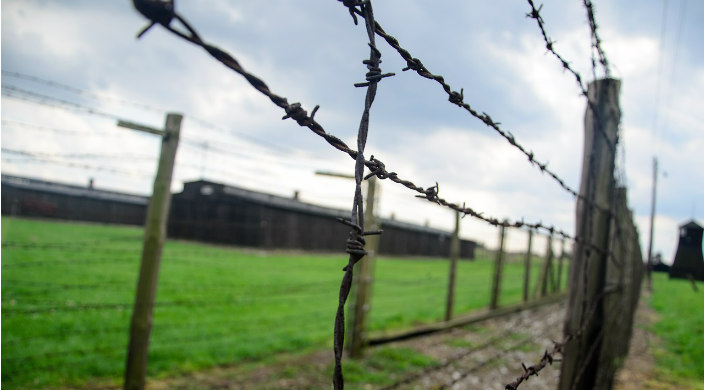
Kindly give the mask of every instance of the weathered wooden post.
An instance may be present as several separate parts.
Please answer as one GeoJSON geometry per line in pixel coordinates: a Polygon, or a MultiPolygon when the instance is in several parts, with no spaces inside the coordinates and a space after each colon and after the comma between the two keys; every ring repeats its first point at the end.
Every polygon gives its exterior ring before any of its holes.
{"type": "Polygon", "coordinates": [[[450,245],[450,267],[449,274],[448,291],[446,304],[445,321],[449,321],[452,317],[454,305],[456,274],[457,263],[459,258],[460,252],[459,227],[460,227],[460,214],[457,210],[455,213],[455,227],[450,245]]]}
{"type": "Polygon", "coordinates": [[[182,118],[181,114],[169,113],[166,118],[165,129],[161,130],[124,121],[119,121],[117,125],[162,136],[161,152],[151,198],[149,202],[145,226],[143,248],[137,290],[130,328],[130,336],[124,380],[124,390],[136,390],[145,388],[150,333],[153,321],[153,308],[155,303],[159,269],[163,247],[166,237],[166,229],[171,198],[171,182],[180,133],[180,129],[182,118]]]}
{"type": "Polygon", "coordinates": [[[559,388],[563,389],[574,388],[587,390],[596,388],[595,379],[600,369],[599,359],[602,339],[604,332],[603,300],[605,283],[606,263],[608,257],[609,223],[614,183],[614,166],[620,110],[618,100],[620,81],[613,79],[602,79],[590,83],[588,89],[589,102],[585,116],[585,134],[580,197],[577,202],[576,219],[576,232],[577,240],[570,269],[568,303],[564,333],[575,336],[564,348],[559,388]]]}
{"type": "Polygon", "coordinates": [[[558,262],[557,282],[556,291],[558,291],[561,289],[562,281],[563,267],[563,263],[565,256],[565,240],[563,237],[561,240],[561,250],[558,262]]]}
{"type": "Polygon", "coordinates": [[[526,302],[529,300],[530,275],[531,268],[532,248],[533,230],[529,228],[528,233],[528,240],[527,249],[524,262],[525,262],[523,293],[523,301],[526,302]]]}
{"type": "Polygon", "coordinates": [[[606,271],[603,301],[603,326],[605,330],[601,339],[602,347],[599,354],[599,369],[596,374],[594,389],[609,389],[613,387],[613,382],[618,365],[617,360],[628,343],[628,339],[630,335],[629,328],[630,307],[627,290],[628,276],[625,272],[629,265],[626,258],[626,240],[624,228],[627,216],[626,193],[626,188],[616,188],[613,200],[613,215],[610,222],[610,244],[609,248],[610,254],[606,262],[606,271]]]}
{"type": "Polygon", "coordinates": [[[547,238],[546,251],[545,260],[541,274],[540,281],[540,296],[543,297],[547,295],[549,284],[552,288],[553,283],[552,278],[553,274],[552,270],[553,270],[552,262],[553,258],[553,253],[552,242],[553,236],[551,233],[547,238]]]}
{"type": "MultiPolygon", "coordinates": [[[[371,300],[375,260],[378,251],[380,235],[372,235],[365,237],[366,244],[364,249],[368,252],[363,261],[359,261],[355,266],[352,292],[354,301],[350,306],[353,310],[351,318],[350,340],[348,346],[348,351],[351,358],[359,358],[363,356],[364,350],[367,343],[367,329],[368,319],[371,308],[371,300]]],[[[376,190],[377,178],[373,176],[367,180],[367,195],[365,213],[365,224],[368,230],[378,230],[379,224],[374,215],[374,209],[376,190]]]]}
{"type": "Polygon", "coordinates": [[[499,234],[499,246],[497,250],[495,260],[494,267],[494,271],[491,294],[490,306],[488,307],[492,310],[498,308],[499,298],[501,286],[502,271],[504,254],[505,226],[501,224],[499,234]]]}
{"type": "Polygon", "coordinates": [[[653,157],[653,169],[652,186],[651,209],[649,231],[649,235],[647,261],[646,271],[647,281],[647,287],[649,291],[652,291],[652,275],[653,263],[652,254],[653,238],[654,226],[656,203],[656,194],[658,170],[658,166],[657,157],[653,157]]]}

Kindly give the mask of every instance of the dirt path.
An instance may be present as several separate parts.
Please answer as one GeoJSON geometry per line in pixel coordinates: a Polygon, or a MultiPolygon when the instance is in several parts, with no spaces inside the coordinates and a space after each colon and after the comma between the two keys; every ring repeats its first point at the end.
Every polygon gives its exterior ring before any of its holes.
{"type": "MultiPolygon", "coordinates": [[[[534,364],[539,360],[544,350],[553,348],[552,340],[561,340],[565,305],[558,303],[464,327],[420,338],[398,342],[370,349],[367,359],[353,363],[346,359],[343,363],[366,370],[364,380],[347,382],[346,389],[502,389],[522,373],[521,363],[534,364]],[[432,363],[423,367],[413,367],[400,371],[389,371],[379,352],[383,350],[411,351],[432,358],[432,363]]],[[[332,352],[327,349],[301,354],[275,357],[272,361],[240,365],[233,367],[220,367],[176,378],[149,382],[149,389],[206,388],[223,389],[331,389],[332,352]]],[[[654,318],[653,309],[648,310],[647,305],[640,306],[630,354],[618,376],[615,388],[624,390],[650,388],[653,362],[649,347],[652,338],[645,328],[654,318]]],[[[554,363],[520,386],[526,389],[548,389],[557,387],[561,363],[554,363]]]]}

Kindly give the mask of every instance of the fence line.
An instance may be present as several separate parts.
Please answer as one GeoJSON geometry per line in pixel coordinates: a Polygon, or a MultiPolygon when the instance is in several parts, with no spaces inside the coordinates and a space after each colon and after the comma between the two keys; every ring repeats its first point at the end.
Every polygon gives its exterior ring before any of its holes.
{"type": "MultiPolygon", "coordinates": [[[[379,65],[381,55],[374,42],[375,35],[382,37],[407,61],[407,70],[413,70],[420,76],[438,82],[448,95],[450,102],[464,109],[493,129],[528,158],[529,163],[546,173],[566,191],[573,195],[588,212],[602,211],[613,228],[613,241],[625,245],[620,223],[615,218],[617,212],[615,203],[611,202],[608,208],[596,202],[595,196],[586,196],[569,187],[563,180],[517,141],[511,133],[503,129],[486,113],[480,113],[463,101],[463,90],[455,92],[442,76],[431,74],[421,62],[400,46],[397,39],[387,34],[374,19],[370,1],[341,0],[357,25],[357,15],[364,19],[370,43],[370,59],[363,62],[368,66],[367,82],[354,85],[358,87],[368,87],[364,110],[358,131],[357,150],[352,150],[338,138],[326,132],[313,118],[320,106],[315,107],[310,115],[297,103],[289,104],[286,98],[274,94],[262,80],[244,70],[232,56],[220,49],[203,41],[197,33],[173,8],[173,3],[142,0],[135,0],[135,7],[152,22],[139,36],[156,24],[160,24],[170,32],[201,47],[227,67],[245,77],[250,84],[287,113],[282,119],[290,118],[325,139],[331,145],[356,160],[355,175],[356,186],[350,221],[341,221],[351,227],[350,237],[347,241],[347,252],[350,256],[341,285],[335,327],[334,346],[335,358],[334,387],[341,390],[344,385],[341,368],[342,346],[344,339],[344,306],[352,284],[353,266],[366,255],[364,235],[378,232],[365,232],[361,188],[362,180],[375,176],[381,179],[388,179],[419,193],[418,197],[476,218],[503,229],[510,227],[526,227],[532,230],[543,230],[571,240],[589,257],[592,250],[611,262],[618,262],[613,243],[605,246],[591,243],[596,233],[589,224],[583,237],[578,233],[573,236],[551,226],[521,221],[500,221],[466,206],[452,203],[438,196],[439,185],[424,188],[400,177],[394,172],[389,173],[384,164],[373,156],[367,161],[363,155],[369,123],[369,111],[375,95],[378,81],[393,74],[382,74],[379,65]],[[170,25],[175,18],[187,30],[186,34],[170,25]],[[365,165],[372,172],[363,178],[365,165]]],[[[553,362],[555,354],[562,353],[570,342],[581,337],[594,316],[603,315],[600,311],[606,294],[605,289],[590,303],[594,306],[587,310],[586,300],[582,301],[579,328],[566,334],[562,342],[556,343],[551,352],[546,351],[538,364],[528,367],[522,365],[524,373],[505,388],[514,390],[523,382],[553,362]]],[[[580,76],[553,48],[553,43],[545,31],[542,18],[532,1],[528,0],[533,11],[527,15],[537,21],[547,47],[575,77],[597,121],[601,121],[580,76]]],[[[592,37],[592,48],[596,50],[607,78],[609,74],[608,61],[602,49],[590,0],[585,0],[592,37]]],[[[605,334],[603,326],[590,345],[583,363],[576,368],[576,383],[580,380],[591,361],[604,351],[598,348],[605,334]]],[[[46,99],[43,95],[13,87],[3,87],[3,94],[21,99],[46,99]]],[[[103,116],[109,115],[75,103],[52,98],[56,102],[103,116]]],[[[593,170],[589,170],[586,194],[593,194],[596,179],[593,170]]],[[[583,296],[587,296],[587,266],[584,262],[581,277],[583,296]]],[[[618,142],[618,136],[612,142],[605,136],[605,143],[613,151],[618,142]]],[[[588,165],[593,168],[595,147],[593,143],[588,165]]],[[[182,305],[185,301],[162,302],[162,306],[182,305]]],[[[604,134],[602,122],[594,128],[604,134]]],[[[546,259],[546,273],[551,260],[546,259]]],[[[108,307],[122,304],[100,304],[108,307]]],[[[623,294],[618,299],[630,299],[623,294]]],[[[97,305],[85,305],[89,310],[97,305]]],[[[573,279],[572,288],[578,285],[573,279]]],[[[616,189],[611,178],[611,188],[616,189]]],[[[620,279],[618,286],[626,282],[620,279]]],[[[581,274],[574,270],[573,275],[581,274]]],[[[543,282],[548,283],[547,275],[543,282]]]]}
{"type": "MultiPolygon", "coordinates": [[[[597,110],[589,98],[587,89],[584,84],[582,76],[572,68],[568,61],[565,60],[564,57],[557,53],[554,48],[554,41],[550,39],[546,32],[543,19],[540,13],[543,5],[536,9],[532,0],[527,0],[531,8],[531,12],[526,15],[527,17],[535,20],[538,26],[544,41],[546,49],[559,60],[564,70],[570,72],[574,77],[579,87],[581,95],[586,99],[587,103],[596,117],[597,121],[602,121],[596,114],[597,110]]],[[[614,152],[618,143],[618,137],[616,142],[606,141],[609,148],[614,152]]],[[[596,66],[594,58],[592,56],[592,65],[594,80],[596,80],[596,66]]],[[[592,37],[596,36],[595,30],[596,26],[591,27],[592,37]]],[[[607,61],[604,53],[600,50],[600,56],[603,56],[604,64],[607,61]]],[[[608,78],[608,69],[605,65],[606,78],[608,78]]],[[[593,21],[593,13],[589,12],[591,19],[589,20],[593,21]]],[[[589,3],[589,8],[591,11],[591,3],[589,3]]],[[[579,199],[579,194],[574,195],[579,199]]],[[[593,39],[591,44],[595,46],[593,39]]],[[[596,131],[602,131],[600,127],[596,131]]]]}
{"type": "MultiPolygon", "coordinates": [[[[69,85],[52,80],[47,79],[14,71],[2,70],[2,74],[16,79],[25,80],[70,92],[80,95],[90,97],[97,100],[110,101],[165,115],[168,109],[126,99],[113,97],[108,95],[69,85]]],[[[187,119],[207,128],[225,134],[234,134],[240,137],[267,147],[280,150],[288,148],[282,145],[273,143],[264,139],[259,138],[247,133],[224,128],[204,119],[188,115],[187,119]]],[[[49,100],[56,100],[57,98],[50,96],[28,91],[34,95],[49,100]]],[[[17,87],[11,86],[10,88],[20,91],[17,87]]],[[[72,105],[77,103],[69,102],[72,105]]]]}
{"type": "MultiPolygon", "coordinates": [[[[540,171],[546,173],[566,191],[576,198],[581,197],[577,191],[566,184],[565,180],[560,177],[553,171],[547,168],[547,163],[541,163],[540,160],[536,159],[533,152],[528,150],[517,141],[511,132],[501,129],[500,122],[495,122],[490,115],[484,112],[480,113],[464,101],[463,88],[458,92],[451,87],[445,80],[444,76],[432,74],[423,64],[420,59],[413,57],[411,53],[406,49],[402,47],[397,39],[384,31],[379,23],[375,21],[375,32],[397,51],[400,56],[407,62],[407,67],[402,71],[413,70],[420,76],[424,78],[436,81],[443,89],[447,93],[449,102],[463,108],[473,116],[495,131],[514,147],[527,157],[530,164],[540,169],[540,171]]],[[[363,16],[360,10],[355,8],[360,4],[354,1],[346,2],[341,0],[348,8],[356,23],[356,15],[363,16]]]]}
{"type": "MultiPolygon", "coordinates": [[[[351,149],[339,138],[326,132],[322,126],[313,118],[320,106],[316,106],[309,116],[306,110],[298,103],[289,104],[287,99],[272,92],[264,81],[253,74],[246,71],[233,56],[219,48],[204,41],[187,21],[173,10],[169,3],[152,4],[147,0],[137,0],[136,3],[143,4],[148,3],[147,8],[143,8],[139,11],[151,21],[150,25],[138,34],[140,38],[149,28],[158,23],[173,34],[206,50],[209,54],[228,68],[243,76],[255,89],[266,96],[276,105],[283,109],[287,113],[282,119],[292,119],[302,127],[306,127],[324,139],[333,147],[347,154],[353,159],[357,160],[357,152],[351,149]],[[172,18],[177,20],[186,28],[187,33],[181,32],[170,25],[172,18]]],[[[411,181],[400,178],[396,172],[388,172],[383,162],[372,156],[364,162],[371,173],[364,178],[375,176],[380,179],[388,179],[420,194],[418,197],[484,221],[495,226],[531,227],[558,234],[566,238],[575,238],[564,231],[540,222],[534,223],[529,223],[522,221],[513,221],[503,222],[499,219],[494,217],[488,217],[463,203],[462,206],[448,201],[438,195],[439,188],[438,184],[425,188],[418,186],[411,181]]],[[[379,35],[379,27],[377,22],[375,32],[379,35]]],[[[531,153],[530,162],[535,161],[531,153]]],[[[515,139],[511,135],[510,139],[515,143],[515,139]]]]}
{"type": "MultiPolygon", "coordinates": [[[[583,187],[579,193],[567,186],[561,178],[535,160],[534,155],[517,142],[512,134],[506,132],[486,113],[480,114],[464,101],[463,91],[453,91],[442,76],[432,74],[423,66],[422,62],[403,49],[395,38],[387,34],[374,19],[370,1],[341,0],[357,25],[357,16],[364,17],[371,46],[371,57],[367,64],[371,71],[367,75],[368,82],[355,86],[369,86],[362,123],[358,135],[358,152],[351,150],[337,138],[327,133],[313,118],[319,106],[314,109],[310,117],[300,104],[289,104],[286,99],[272,93],[263,81],[244,70],[234,58],[220,49],[204,42],[195,31],[173,8],[173,3],[159,5],[145,1],[136,1],[135,5],[140,12],[151,20],[151,24],[139,33],[139,37],[158,22],[171,32],[201,47],[225,65],[245,77],[250,84],[287,112],[283,119],[292,118],[300,125],[308,127],[338,149],[350,155],[357,163],[355,171],[356,184],[355,197],[350,224],[353,228],[348,245],[349,261],[340,291],[340,302],[335,323],[335,369],[333,380],[335,389],[342,389],[341,358],[344,323],[342,322],[344,305],[352,280],[352,266],[365,255],[363,235],[363,219],[360,184],[363,166],[367,165],[372,173],[366,177],[376,176],[381,179],[390,178],[394,181],[420,193],[420,197],[463,213],[472,215],[502,229],[509,226],[529,226],[538,229],[544,228],[541,223],[533,224],[503,222],[490,218],[465,207],[450,203],[438,196],[439,185],[425,189],[407,181],[396,180],[386,170],[384,164],[372,157],[369,162],[364,160],[363,154],[368,124],[368,111],[374,96],[376,84],[381,78],[391,74],[383,75],[377,65],[380,54],[374,44],[374,34],[381,36],[408,62],[405,70],[412,69],[422,77],[434,80],[440,84],[448,95],[450,102],[461,107],[503,136],[508,142],[526,155],[530,163],[545,171],[566,190],[575,196],[592,213],[597,209],[604,212],[604,206],[596,203],[594,169],[587,169],[587,188],[583,187]],[[178,20],[188,33],[183,33],[170,25],[173,19],[178,20]]],[[[592,228],[590,223],[585,240],[581,242],[581,237],[574,237],[575,242],[588,254],[597,248],[606,259],[612,253],[608,245],[592,244],[592,228]]],[[[598,51],[601,62],[608,77],[608,65],[605,55],[601,49],[590,1],[585,1],[588,13],[594,48],[598,51]]],[[[549,50],[569,69],[567,62],[552,49],[552,43],[545,32],[539,12],[529,0],[533,12],[528,15],[537,21],[549,50]]],[[[525,379],[552,361],[552,357],[546,352],[542,366],[532,366],[531,370],[525,369],[527,376],[516,383],[514,389],[525,379]]],[[[613,151],[618,142],[618,138],[602,137],[604,143],[613,151]]],[[[589,156],[587,166],[594,168],[595,143],[592,143],[592,151],[589,156]]],[[[578,379],[591,359],[593,348],[588,354],[586,361],[579,369],[578,379]]],[[[592,110],[592,120],[599,115],[587,93],[588,104],[592,110]]],[[[582,303],[581,326],[587,325],[589,321],[584,318],[586,301],[582,303]]],[[[584,268],[582,284],[586,298],[588,279],[584,268]]],[[[605,136],[604,123],[598,123],[593,129],[605,136]]],[[[572,71],[582,90],[581,76],[572,71]]],[[[606,219],[612,218],[611,210],[606,206],[606,219]]],[[[545,264],[545,277],[550,261],[549,257],[545,264]]],[[[597,345],[601,340],[595,340],[593,346],[597,345]]],[[[555,228],[546,229],[552,234],[555,228]]],[[[570,237],[562,232],[557,232],[565,237],[570,237]]],[[[499,260],[496,269],[501,270],[499,260]]],[[[550,257],[552,249],[547,249],[550,257]]],[[[500,280],[500,270],[496,279],[500,280]]]]}

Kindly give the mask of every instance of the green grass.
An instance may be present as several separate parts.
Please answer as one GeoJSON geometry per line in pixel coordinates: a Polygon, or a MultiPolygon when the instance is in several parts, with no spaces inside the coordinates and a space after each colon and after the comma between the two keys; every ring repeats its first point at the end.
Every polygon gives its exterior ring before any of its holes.
{"type": "Polygon", "coordinates": [[[364,359],[358,360],[347,359],[342,367],[346,385],[350,388],[360,388],[359,384],[365,384],[388,385],[399,379],[405,373],[438,364],[435,360],[412,349],[405,348],[382,347],[373,349],[364,359]]]}
{"type": "MultiPolygon", "coordinates": [[[[142,232],[141,228],[18,219],[2,217],[2,388],[42,388],[62,386],[89,386],[93,383],[119,383],[124,367],[129,325],[141,250],[142,232]]],[[[148,376],[162,377],[229,363],[265,360],[278,352],[297,352],[331,346],[333,321],[345,254],[329,255],[257,253],[203,244],[169,241],[164,248],[150,348],[148,376]]],[[[370,327],[371,331],[406,328],[443,319],[447,286],[448,260],[430,259],[401,260],[381,257],[376,263],[370,327]]],[[[455,312],[459,314],[487,306],[493,267],[489,259],[459,263],[455,312]]],[[[519,302],[522,295],[523,265],[509,263],[504,270],[501,304],[519,302]]],[[[540,264],[535,261],[531,279],[537,279],[540,264]]]]}
{"type": "Polygon", "coordinates": [[[689,386],[700,388],[704,388],[704,332],[704,290],[701,282],[697,282],[699,286],[699,292],[695,292],[688,280],[676,279],[668,279],[666,274],[653,273],[653,287],[654,291],[650,303],[655,310],[659,313],[660,317],[652,329],[663,342],[664,349],[656,351],[657,368],[662,376],[689,386]]]}

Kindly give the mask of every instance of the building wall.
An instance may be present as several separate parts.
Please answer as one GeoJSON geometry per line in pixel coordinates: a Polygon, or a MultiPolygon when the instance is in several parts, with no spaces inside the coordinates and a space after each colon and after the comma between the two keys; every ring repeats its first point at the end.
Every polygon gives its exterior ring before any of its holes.
{"type": "MultiPolygon", "coordinates": [[[[307,211],[305,205],[292,199],[271,196],[267,198],[257,195],[250,199],[247,192],[231,195],[226,194],[228,187],[219,184],[204,182],[194,182],[185,184],[183,192],[173,196],[168,234],[172,237],[271,249],[294,249],[328,251],[344,250],[350,228],[338,222],[335,218],[349,218],[348,214],[340,210],[325,209],[313,206],[307,211]]],[[[451,234],[446,232],[387,220],[382,222],[383,233],[380,238],[379,254],[417,256],[449,257],[451,234]]],[[[461,258],[474,258],[475,242],[467,240],[461,240],[461,258]]]]}
{"type": "MultiPolygon", "coordinates": [[[[168,226],[168,237],[216,243],[271,249],[291,249],[313,251],[344,251],[350,228],[338,222],[335,218],[350,218],[347,212],[302,203],[295,200],[228,187],[221,184],[200,181],[185,184],[183,192],[173,195],[168,226]]],[[[29,179],[2,176],[2,214],[108,223],[143,225],[146,217],[147,198],[29,179]]],[[[449,257],[451,233],[384,219],[382,223],[383,233],[380,238],[380,254],[414,256],[449,257]]],[[[474,258],[475,242],[461,240],[461,258],[474,258]]]]}
{"type": "Polygon", "coordinates": [[[108,199],[102,199],[16,187],[10,184],[2,183],[2,215],[10,215],[49,218],[69,220],[136,225],[144,225],[146,213],[146,202],[142,204],[127,203],[108,199]]]}

